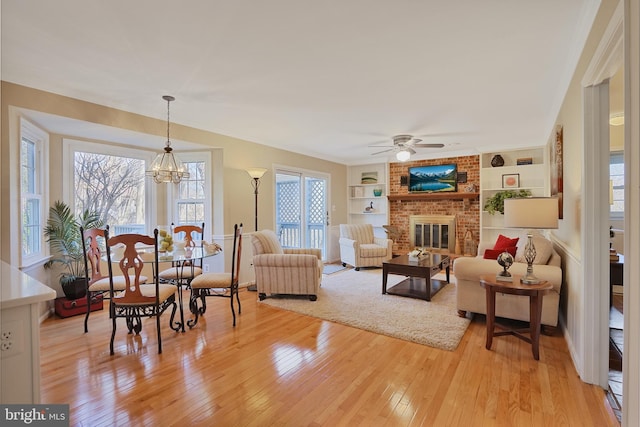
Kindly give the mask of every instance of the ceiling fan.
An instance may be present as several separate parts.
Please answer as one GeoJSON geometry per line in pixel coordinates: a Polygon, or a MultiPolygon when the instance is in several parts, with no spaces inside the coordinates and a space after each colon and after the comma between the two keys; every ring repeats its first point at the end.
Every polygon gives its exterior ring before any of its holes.
{"type": "Polygon", "coordinates": [[[390,147],[386,149],[371,154],[376,155],[391,151],[395,151],[396,157],[399,161],[405,161],[409,160],[411,154],[416,154],[415,148],[441,148],[445,145],[441,143],[421,143],[422,139],[415,138],[411,135],[404,134],[400,135],[397,135],[392,138],[393,142],[392,146],[386,145],[382,146],[376,145],[371,145],[371,147],[390,147]]]}

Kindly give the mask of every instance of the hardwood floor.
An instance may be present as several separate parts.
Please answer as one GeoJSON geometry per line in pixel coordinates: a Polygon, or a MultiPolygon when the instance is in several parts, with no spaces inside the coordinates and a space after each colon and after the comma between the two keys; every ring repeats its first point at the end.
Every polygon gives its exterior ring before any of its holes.
{"type": "Polygon", "coordinates": [[[89,333],[83,333],[83,317],[46,319],[41,328],[42,403],[69,403],[71,425],[98,426],[126,425],[283,426],[469,426],[492,425],[517,426],[619,426],[602,388],[582,383],[574,368],[562,335],[543,335],[540,340],[540,361],[533,360],[530,345],[514,337],[495,338],[492,352],[485,349],[485,316],[476,316],[455,352],[444,351],[281,310],[258,303],[256,292],[241,291],[242,312],[234,329],[227,300],[209,299],[207,312],[194,329],[178,334],[168,328],[168,314],[162,317],[163,354],[158,355],[154,320],[145,319],[140,337],[127,335],[124,321],[118,324],[114,356],[109,356],[110,322],[107,309],[90,314],[89,333]]]}

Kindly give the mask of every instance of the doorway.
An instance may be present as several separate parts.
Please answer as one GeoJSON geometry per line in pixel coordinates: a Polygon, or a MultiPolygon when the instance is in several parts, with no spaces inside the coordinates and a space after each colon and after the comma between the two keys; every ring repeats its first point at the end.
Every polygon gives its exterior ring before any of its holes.
{"type": "Polygon", "coordinates": [[[328,177],[324,174],[305,171],[298,171],[282,169],[276,169],[275,184],[275,208],[276,232],[283,248],[313,248],[320,249],[322,253],[322,260],[326,259],[328,212],[328,177]]]}

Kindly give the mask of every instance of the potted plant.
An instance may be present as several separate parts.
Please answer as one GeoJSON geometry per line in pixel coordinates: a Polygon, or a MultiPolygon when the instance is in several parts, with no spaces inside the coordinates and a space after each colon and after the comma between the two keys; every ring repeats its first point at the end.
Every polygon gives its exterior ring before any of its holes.
{"type": "Polygon", "coordinates": [[[498,212],[504,215],[504,200],[508,198],[522,198],[531,196],[531,192],[529,190],[525,190],[508,190],[500,191],[496,193],[485,201],[484,208],[485,211],[492,215],[498,212]]]}
{"type": "Polygon", "coordinates": [[[63,265],[63,271],[60,275],[59,281],[65,296],[69,299],[76,299],[84,297],[86,293],[88,279],[85,274],[84,254],[80,227],[87,229],[100,227],[103,223],[98,213],[85,210],[77,219],[73,214],[70,207],[62,201],[56,201],[49,211],[49,216],[44,232],[51,249],[52,257],[43,267],[50,268],[55,264],[63,265]]]}

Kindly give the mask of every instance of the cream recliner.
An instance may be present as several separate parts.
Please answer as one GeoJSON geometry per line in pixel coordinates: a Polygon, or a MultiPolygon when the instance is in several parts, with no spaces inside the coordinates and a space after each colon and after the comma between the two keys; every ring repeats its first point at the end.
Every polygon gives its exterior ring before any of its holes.
{"type": "Polygon", "coordinates": [[[307,295],[312,302],[316,300],[322,276],[323,266],[321,250],[312,248],[282,248],[276,234],[271,230],[263,230],[253,233],[252,237],[253,257],[256,285],[260,301],[272,294],[307,295]]]}
{"type": "Polygon", "coordinates": [[[392,240],[387,238],[377,237],[374,236],[373,226],[370,224],[340,224],[340,237],[339,241],[342,266],[351,265],[358,271],[362,267],[380,267],[384,261],[392,258],[392,240]]]}

